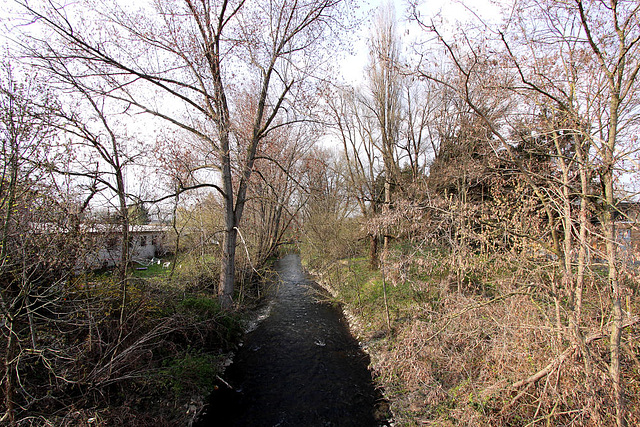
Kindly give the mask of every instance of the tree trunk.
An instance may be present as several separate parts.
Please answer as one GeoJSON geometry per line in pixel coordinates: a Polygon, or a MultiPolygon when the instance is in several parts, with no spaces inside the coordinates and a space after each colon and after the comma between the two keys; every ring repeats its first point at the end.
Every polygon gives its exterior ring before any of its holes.
{"type": "Polygon", "coordinates": [[[16,370],[17,368],[16,339],[13,328],[13,322],[8,321],[7,330],[8,334],[7,343],[7,347],[3,363],[4,365],[4,400],[6,412],[0,421],[0,424],[7,423],[7,425],[16,426],[14,398],[15,400],[16,370]]]}
{"type": "Polygon", "coordinates": [[[374,233],[369,234],[370,246],[369,252],[370,264],[370,269],[375,270],[379,267],[378,252],[378,238],[374,233]]]}
{"type": "Polygon", "coordinates": [[[600,401],[592,385],[593,379],[593,361],[581,329],[583,298],[583,293],[585,282],[585,271],[587,266],[590,261],[588,257],[588,244],[587,235],[589,223],[588,214],[589,179],[588,160],[587,155],[589,148],[580,141],[576,145],[577,162],[580,179],[579,241],[578,263],[575,284],[573,306],[573,315],[571,319],[571,328],[573,337],[581,352],[585,371],[585,381],[587,389],[593,397],[592,399],[594,403],[593,407],[589,407],[590,414],[595,424],[601,424],[600,410],[601,406],[600,401]]]}
{"type": "Polygon", "coordinates": [[[588,145],[585,147],[579,142],[576,149],[581,186],[579,218],[579,245],[577,273],[574,306],[574,324],[577,336],[581,336],[579,329],[581,322],[585,273],[586,267],[589,261],[587,249],[588,247],[587,235],[589,223],[588,214],[589,180],[589,174],[587,161],[588,145]]]}
{"type": "Polygon", "coordinates": [[[229,136],[225,129],[220,132],[224,137],[221,142],[222,154],[222,178],[225,195],[224,200],[224,219],[225,225],[223,242],[220,274],[220,278],[218,288],[218,297],[220,306],[226,310],[232,309],[233,299],[235,275],[235,254],[237,238],[237,221],[234,208],[233,185],[232,179],[231,160],[229,150],[229,136]]]}
{"type": "Polygon", "coordinates": [[[224,238],[221,265],[220,279],[218,291],[218,296],[220,305],[223,309],[228,310],[232,308],[233,304],[233,297],[235,281],[235,255],[238,231],[232,218],[227,220],[224,238]]]}
{"type": "MultiPolygon", "coordinates": [[[[384,194],[384,203],[383,214],[388,217],[391,207],[391,190],[392,186],[391,184],[390,167],[388,167],[385,173],[384,194]]],[[[383,251],[389,251],[389,240],[390,240],[388,231],[385,227],[383,241],[383,251]]]]}
{"type": "MultiPolygon", "coordinates": [[[[557,322],[559,345],[562,345],[562,337],[564,330],[564,323],[561,317],[560,300],[563,293],[568,294],[570,302],[574,302],[573,288],[572,254],[573,248],[573,235],[572,231],[573,225],[571,198],[571,190],[570,167],[572,160],[564,158],[560,136],[555,130],[553,138],[556,151],[556,160],[560,166],[562,173],[562,208],[560,212],[563,229],[563,243],[561,255],[559,258],[560,267],[562,271],[561,287],[554,287],[554,298],[556,306],[556,322],[557,322]]],[[[569,314],[569,322],[573,320],[573,315],[569,314]]]]}
{"type": "MultiPolygon", "coordinates": [[[[121,231],[122,237],[121,242],[121,254],[118,269],[120,284],[121,295],[119,325],[120,323],[120,330],[118,342],[120,342],[125,315],[125,309],[127,301],[128,283],[128,263],[130,260],[130,237],[129,222],[126,198],[126,193],[123,172],[118,159],[117,151],[114,151],[116,168],[115,167],[118,194],[119,204],[119,213],[121,224],[121,231]]],[[[114,148],[116,148],[115,141],[114,148]]]]}
{"type": "Polygon", "coordinates": [[[169,275],[169,281],[173,278],[175,271],[176,266],[179,255],[180,244],[181,230],[178,230],[177,223],[177,212],[179,201],[180,196],[179,192],[179,188],[176,188],[175,202],[173,206],[172,213],[172,219],[171,224],[175,234],[176,234],[175,246],[174,253],[174,257],[169,275]]]}
{"type": "Polygon", "coordinates": [[[604,189],[605,207],[603,223],[604,235],[606,242],[606,251],[608,262],[608,278],[612,293],[612,311],[613,319],[611,327],[610,344],[610,373],[613,384],[616,412],[616,419],[618,427],[626,427],[622,380],[621,382],[620,355],[621,338],[623,325],[623,314],[621,306],[621,292],[617,268],[617,249],[615,219],[614,215],[616,209],[615,205],[614,184],[615,149],[618,125],[618,114],[620,102],[614,81],[610,83],[612,94],[610,104],[610,115],[607,142],[604,148],[602,180],[604,189]]]}
{"type": "Polygon", "coordinates": [[[604,177],[605,197],[607,205],[603,223],[606,242],[606,249],[608,261],[608,278],[612,293],[612,310],[613,320],[611,325],[610,346],[610,373],[613,384],[614,395],[616,408],[616,415],[617,425],[620,427],[626,426],[624,411],[623,390],[621,379],[620,358],[620,350],[623,320],[623,315],[621,305],[621,292],[616,264],[617,256],[615,225],[613,215],[615,201],[613,195],[613,175],[609,170],[604,177]]]}

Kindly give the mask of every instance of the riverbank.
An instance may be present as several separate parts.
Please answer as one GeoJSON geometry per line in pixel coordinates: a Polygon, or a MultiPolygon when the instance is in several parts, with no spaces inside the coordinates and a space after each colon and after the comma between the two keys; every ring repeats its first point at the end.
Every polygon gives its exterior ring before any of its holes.
{"type": "MultiPolygon", "coordinates": [[[[438,259],[413,261],[423,267],[386,265],[384,281],[380,270],[370,270],[368,258],[352,258],[308,266],[318,280],[344,308],[352,330],[371,358],[371,368],[376,382],[383,387],[397,425],[408,426],[505,426],[535,424],[537,410],[544,409],[556,414],[557,419],[574,419],[577,415],[587,421],[591,415],[583,410],[575,410],[588,395],[584,383],[570,373],[583,363],[580,359],[560,354],[557,350],[571,344],[559,341],[547,319],[553,308],[535,292],[534,284],[523,286],[519,284],[520,266],[514,264],[509,266],[502,260],[487,259],[473,264],[483,267],[484,271],[470,271],[464,279],[436,269],[438,259]],[[546,377],[544,368],[560,357],[563,364],[553,376],[546,377]],[[389,317],[387,324],[384,286],[389,317]],[[567,398],[566,406],[557,404],[567,398]]],[[[606,342],[596,339],[589,342],[593,351],[606,353],[606,342]]],[[[606,379],[606,375],[589,379],[597,383],[606,379]]]]}
{"type": "Polygon", "coordinates": [[[343,261],[333,268],[313,269],[306,265],[308,272],[316,283],[326,291],[335,302],[339,304],[352,335],[356,338],[361,349],[368,355],[370,362],[369,367],[378,388],[388,403],[389,418],[394,420],[393,425],[405,425],[397,422],[396,412],[398,412],[397,405],[393,403],[395,396],[387,392],[387,385],[381,381],[378,368],[383,352],[382,348],[384,342],[392,339],[392,332],[379,321],[367,321],[363,311],[353,299],[346,296],[343,287],[338,284],[349,270],[349,261],[343,261]]]}

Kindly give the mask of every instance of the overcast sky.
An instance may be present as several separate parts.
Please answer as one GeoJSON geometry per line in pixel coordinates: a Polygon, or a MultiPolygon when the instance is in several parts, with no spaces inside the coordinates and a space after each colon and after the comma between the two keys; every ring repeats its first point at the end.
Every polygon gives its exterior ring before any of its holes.
{"type": "MultiPolygon", "coordinates": [[[[363,23],[353,35],[353,40],[349,45],[353,48],[351,54],[345,53],[344,58],[339,64],[339,69],[345,82],[356,86],[364,81],[366,67],[369,62],[369,57],[367,41],[371,33],[372,23],[376,16],[376,10],[390,0],[356,0],[358,6],[356,11],[363,23]]],[[[497,16],[497,9],[490,0],[469,0],[465,2],[453,0],[421,0],[418,6],[421,18],[428,22],[432,19],[442,18],[445,28],[447,24],[454,26],[457,22],[471,19],[473,15],[470,9],[479,14],[484,18],[497,16]]],[[[403,49],[408,50],[414,40],[428,36],[418,27],[416,23],[409,20],[409,0],[392,0],[395,10],[396,19],[398,23],[397,31],[401,38],[403,49]]],[[[16,21],[7,21],[7,11],[15,7],[14,0],[0,0],[0,28],[6,35],[6,30],[16,25],[16,21]]],[[[149,134],[150,129],[156,130],[156,126],[146,126],[150,121],[137,119],[128,129],[130,133],[138,133],[147,134],[147,138],[156,138],[156,134],[149,134]]],[[[142,190],[135,188],[137,179],[128,183],[131,191],[136,193],[142,190]]],[[[138,4],[139,0],[133,2],[126,0],[132,4],[138,4]]],[[[0,46],[6,44],[0,41],[0,46]]]]}
{"type": "MultiPolygon", "coordinates": [[[[445,26],[449,25],[453,27],[458,23],[477,18],[474,14],[487,21],[492,21],[498,19],[499,11],[495,0],[418,0],[418,9],[421,18],[428,22],[432,19],[441,18],[445,26]]],[[[344,64],[341,68],[343,78],[347,83],[356,84],[362,82],[366,67],[369,61],[367,43],[371,30],[371,23],[375,18],[377,8],[389,2],[390,0],[361,0],[358,13],[364,18],[361,28],[354,36],[354,55],[346,55],[344,64]]],[[[410,46],[411,42],[425,35],[415,22],[410,21],[410,5],[408,0],[391,0],[394,7],[398,26],[397,30],[402,40],[403,48],[405,52],[410,46]]]]}

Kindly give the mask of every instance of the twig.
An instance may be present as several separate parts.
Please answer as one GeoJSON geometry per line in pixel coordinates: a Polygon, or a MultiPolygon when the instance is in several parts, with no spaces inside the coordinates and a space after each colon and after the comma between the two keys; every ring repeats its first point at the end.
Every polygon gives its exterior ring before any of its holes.
{"type": "Polygon", "coordinates": [[[433,334],[423,342],[423,347],[430,341],[436,337],[446,329],[451,323],[455,319],[472,310],[478,309],[496,302],[507,298],[511,296],[520,295],[529,295],[529,292],[512,292],[507,294],[499,296],[488,301],[478,304],[474,304],[470,305],[455,313],[449,316],[445,324],[433,334]]]}
{"type": "Polygon", "coordinates": [[[238,227],[234,227],[241,239],[246,252],[247,258],[252,269],[256,274],[260,275],[261,274],[257,271],[252,262],[246,242],[239,228],[238,227]]]}
{"type": "MultiPolygon", "coordinates": [[[[534,384],[542,378],[551,373],[555,367],[560,365],[566,358],[579,348],[578,345],[572,345],[542,369],[525,379],[516,382],[509,388],[514,389],[518,389],[524,386],[525,388],[518,393],[501,411],[503,413],[510,409],[526,392],[530,386],[534,384]]],[[[607,333],[601,331],[590,335],[585,340],[585,345],[601,339],[607,337],[607,333]]],[[[640,317],[635,317],[623,325],[623,329],[633,326],[640,323],[640,317]]]]}
{"type": "Polygon", "coordinates": [[[216,378],[221,382],[227,387],[231,390],[235,390],[234,389],[231,385],[218,375],[216,375],[216,378]]]}

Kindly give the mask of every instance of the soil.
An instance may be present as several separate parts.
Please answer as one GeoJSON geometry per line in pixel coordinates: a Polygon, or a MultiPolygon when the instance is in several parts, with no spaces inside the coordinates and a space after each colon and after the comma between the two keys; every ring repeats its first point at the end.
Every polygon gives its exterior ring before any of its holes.
{"type": "Polygon", "coordinates": [[[305,275],[298,255],[288,255],[277,262],[276,268],[280,277],[278,289],[271,306],[270,315],[253,331],[248,334],[233,363],[228,369],[213,393],[205,413],[195,426],[374,426],[389,425],[388,404],[374,385],[368,367],[369,359],[351,334],[339,307],[330,302],[328,295],[305,275]]]}

